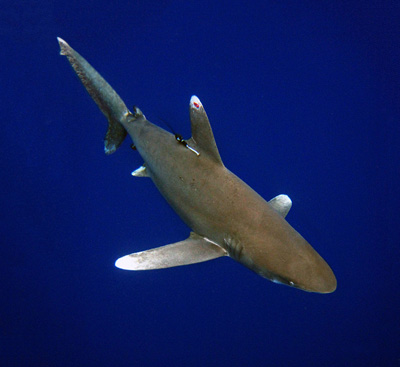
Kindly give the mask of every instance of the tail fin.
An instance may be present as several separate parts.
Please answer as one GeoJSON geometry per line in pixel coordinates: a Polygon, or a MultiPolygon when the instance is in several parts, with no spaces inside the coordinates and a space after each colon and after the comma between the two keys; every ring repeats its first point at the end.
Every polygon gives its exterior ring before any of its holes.
{"type": "Polygon", "coordinates": [[[66,56],[91,97],[96,103],[108,120],[109,124],[104,143],[105,154],[110,154],[114,153],[126,137],[127,133],[123,125],[127,120],[130,113],[128,109],[122,100],[116,92],[86,60],[63,40],[57,37],[60,47],[60,54],[66,56]]]}

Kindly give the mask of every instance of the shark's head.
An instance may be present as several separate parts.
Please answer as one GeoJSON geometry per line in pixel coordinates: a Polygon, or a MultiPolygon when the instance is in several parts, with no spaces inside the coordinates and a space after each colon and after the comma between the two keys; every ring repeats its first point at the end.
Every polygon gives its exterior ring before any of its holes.
{"type": "Polygon", "coordinates": [[[275,269],[271,272],[264,269],[259,271],[259,274],[267,278],[276,283],[286,285],[306,291],[318,293],[331,293],[335,291],[337,286],[337,281],[335,276],[329,265],[325,261],[311,246],[307,244],[301,250],[296,261],[288,261],[287,266],[281,266],[280,270],[275,269]]]}
{"type": "Polygon", "coordinates": [[[321,258],[320,261],[315,262],[310,268],[310,264],[306,265],[304,270],[300,270],[298,274],[296,274],[291,278],[295,280],[287,280],[283,278],[279,279],[274,279],[275,283],[277,281],[282,283],[302,290],[310,292],[323,293],[331,293],[335,291],[337,286],[337,281],[335,276],[333,272],[327,263],[321,258]]]}
{"type": "Polygon", "coordinates": [[[310,292],[321,293],[330,293],[336,290],[337,284],[336,278],[330,267],[325,261],[302,236],[295,231],[284,219],[280,219],[276,217],[275,225],[280,229],[278,232],[270,229],[264,233],[261,231],[251,231],[250,237],[238,239],[229,239],[225,244],[230,257],[241,263],[261,276],[279,284],[283,284],[288,286],[310,292]],[[247,243],[251,243],[251,246],[242,246],[247,243]]]}

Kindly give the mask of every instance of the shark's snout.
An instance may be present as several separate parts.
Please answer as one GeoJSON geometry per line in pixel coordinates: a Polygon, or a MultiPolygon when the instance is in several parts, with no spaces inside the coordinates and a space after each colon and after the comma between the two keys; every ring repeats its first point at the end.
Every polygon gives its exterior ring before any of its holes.
{"type": "Polygon", "coordinates": [[[302,289],[312,292],[321,293],[331,293],[335,291],[337,286],[337,281],[335,276],[332,270],[328,264],[321,258],[321,260],[316,268],[316,273],[312,277],[309,284],[302,289]]]}
{"type": "Polygon", "coordinates": [[[320,293],[331,293],[335,291],[337,287],[337,281],[335,276],[333,272],[329,266],[327,265],[328,268],[321,279],[318,291],[320,293]]]}

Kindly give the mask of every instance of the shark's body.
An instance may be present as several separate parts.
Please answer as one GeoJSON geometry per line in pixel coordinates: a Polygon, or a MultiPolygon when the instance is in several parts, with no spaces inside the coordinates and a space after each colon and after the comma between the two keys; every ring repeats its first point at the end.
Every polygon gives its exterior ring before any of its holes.
{"type": "Polygon", "coordinates": [[[313,292],[330,293],[336,289],[336,278],[328,265],[300,234],[293,229],[284,218],[291,207],[291,200],[285,195],[280,195],[268,203],[259,195],[224,166],[220,157],[206,113],[199,99],[193,95],[190,102],[190,111],[192,138],[186,141],[179,141],[176,136],[149,122],[137,107],[131,113],[117,94],[87,62],[63,40],[59,39],[61,54],[66,55],[91,96],[109,120],[109,128],[105,141],[105,150],[108,155],[117,149],[127,134],[131,137],[136,148],[146,163],[132,174],[136,176],[146,176],[151,178],[163,196],[182,219],[193,231],[188,239],[177,243],[125,256],[117,260],[116,266],[124,269],[135,270],[154,269],[196,263],[227,255],[264,277],[276,282],[313,292]]]}

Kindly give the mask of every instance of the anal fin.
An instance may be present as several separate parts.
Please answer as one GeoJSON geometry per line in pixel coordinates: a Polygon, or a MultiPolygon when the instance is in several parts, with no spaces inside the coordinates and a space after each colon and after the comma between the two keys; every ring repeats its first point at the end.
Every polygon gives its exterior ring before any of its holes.
{"type": "Polygon", "coordinates": [[[150,177],[146,168],[145,164],[144,164],[132,172],[131,173],[132,176],[139,177],[150,177]]]}
{"type": "Polygon", "coordinates": [[[185,265],[207,261],[227,255],[227,252],[221,247],[215,243],[207,239],[192,232],[186,240],[156,248],[127,255],[120,258],[115,262],[115,266],[121,269],[128,270],[146,270],[159,269],[185,265]]]}

